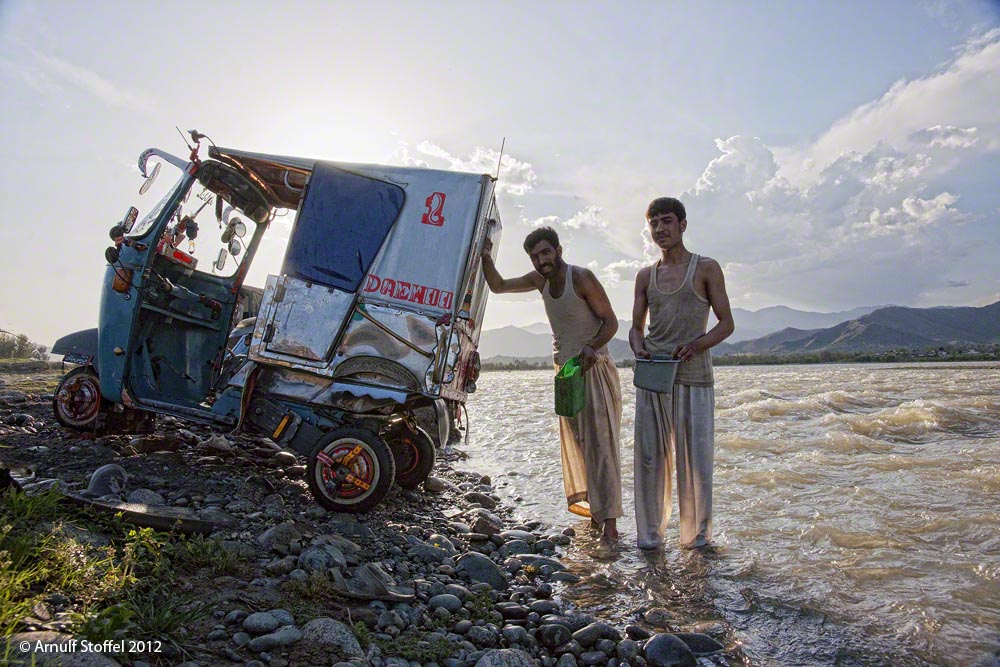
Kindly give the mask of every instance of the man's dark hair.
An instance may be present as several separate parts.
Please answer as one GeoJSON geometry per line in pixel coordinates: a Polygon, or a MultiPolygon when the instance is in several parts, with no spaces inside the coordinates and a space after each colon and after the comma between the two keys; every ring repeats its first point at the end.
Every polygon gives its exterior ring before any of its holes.
{"type": "Polygon", "coordinates": [[[666,214],[673,213],[677,216],[678,221],[686,220],[686,211],[682,202],[675,198],[669,197],[660,197],[649,203],[646,214],[647,219],[657,216],[666,214]]]}
{"type": "Polygon", "coordinates": [[[525,252],[530,254],[531,249],[541,241],[549,241],[553,248],[558,248],[560,245],[557,232],[549,226],[544,226],[536,229],[529,233],[525,239],[523,246],[525,252]]]}

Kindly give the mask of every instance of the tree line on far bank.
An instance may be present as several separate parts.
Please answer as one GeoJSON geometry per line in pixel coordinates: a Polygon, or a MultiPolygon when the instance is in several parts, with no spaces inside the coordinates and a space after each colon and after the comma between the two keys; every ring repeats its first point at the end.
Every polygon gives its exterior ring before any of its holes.
{"type": "MultiPolygon", "coordinates": [[[[968,345],[920,349],[899,349],[876,352],[850,352],[820,351],[815,353],[782,355],[770,354],[742,354],[713,357],[713,365],[718,366],[814,364],[829,363],[879,363],[924,362],[985,361],[1000,361],[1000,343],[971,350],[968,345]]],[[[497,361],[484,360],[481,367],[483,371],[553,370],[552,360],[532,358],[497,361]]],[[[623,368],[634,367],[635,359],[616,360],[616,366],[623,368]]]]}
{"type": "Polygon", "coordinates": [[[47,347],[33,342],[26,336],[22,334],[16,334],[0,329],[0,360],[21,359],[48,360],[47,347]]]}

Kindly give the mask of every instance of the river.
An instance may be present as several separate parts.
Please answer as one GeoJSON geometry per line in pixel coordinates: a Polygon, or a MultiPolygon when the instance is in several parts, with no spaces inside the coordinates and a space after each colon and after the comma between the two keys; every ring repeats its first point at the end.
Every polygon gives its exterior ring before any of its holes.
{"type": "Polygon", "coordinates": [[[469,454],[468,468],[487,473],[524,519],[538,518],[555,527],[573,526],[581,537],[566,557],[572,571],[585,576],[563,594],[577,606],[622,623],[634,622],[637,608],[666,607],[680,623],[725,622],[754,665],[973,665],[1000,648],[1000,364],[918,364],[716,367],[715,554],[702,555],[677,549],[676,505],[668,530],[668,549],[651,555],[636,548],[632,489],[634,401],[631,370],[620,369],[624,402],[621,449],[625,517],[620,521],[622,544],[614,552],[599,548],[584,521],[564,510],[557,426],[552,407],[552,373],[545,371],[485,372],[467,405],[470,429],[462,448],[469,454]]]}

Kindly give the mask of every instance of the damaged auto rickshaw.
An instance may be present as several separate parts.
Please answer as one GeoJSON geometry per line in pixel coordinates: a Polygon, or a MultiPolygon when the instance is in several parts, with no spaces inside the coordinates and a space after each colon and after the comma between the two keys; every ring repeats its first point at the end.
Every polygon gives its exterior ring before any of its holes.
{"type": "Polygon", "coordinates": [[[52,349],[78,365],[62,379],[52,403],[62,425],[86,431],[137,432],[159,413],[225,430],[265,436],[307,458],[307,486],[320,504],[335,511],[360,512],[373,508],[395,483],[411,489],[428,477],[435,460],[435,442],[446,444],[452,416],[475,388],[479,370],[478,343],[488,290],[478,261],[487,238],[497,249],[501,229],[492,176],[419,168],[340,163],[209,147],[206,160],[198,157],[205,136],[193,130],[188,160],[151,148],[138,159],[145,194],[164,163],[180,170],[179,180],[140,218],[134,206],[111,234],[116,244],[107,250],[98,328],[65,336],[52,349]],[[279,274],[267,276],[263,292],[243,285],[267,229],[287,240],[279,274]],[[418,423],[431,423],[429,435],[418,423]]]}

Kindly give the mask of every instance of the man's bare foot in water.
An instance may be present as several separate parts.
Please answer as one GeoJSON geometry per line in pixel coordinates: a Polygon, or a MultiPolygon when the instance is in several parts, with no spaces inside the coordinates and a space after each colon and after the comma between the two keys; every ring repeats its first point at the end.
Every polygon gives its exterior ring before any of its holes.
{"type": "Polygon", "coordinates": [[[612,544],[618,541],[619,537],[619,534],[616,527],[616,519],[609,519],[604,522],[602,535],[601,539],[602,543],[608,544],[612,544]]]}

